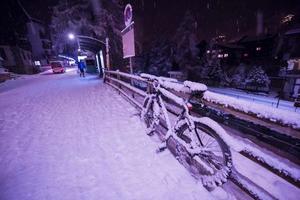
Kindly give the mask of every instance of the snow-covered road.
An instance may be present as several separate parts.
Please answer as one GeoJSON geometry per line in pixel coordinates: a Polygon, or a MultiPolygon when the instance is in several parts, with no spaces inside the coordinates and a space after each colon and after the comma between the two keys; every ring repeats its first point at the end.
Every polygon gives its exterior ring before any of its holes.
{"type": "Polygon", "coordinates": [[[158,144],[146,135],[144,129],[137,112],[132,106],[112,89],[93,76],[80,79],[74,70],[64,74],[54,75],[50,73],[7,82],[0,85],[0,200],[41,200],[45,199],[62,200],[139,199],[173,199],[213,199],[220,196],[226,198],[223,194],[213,194],[206,191],[176,160],[168,151],[156,155],[155,150],[158,144]]]}

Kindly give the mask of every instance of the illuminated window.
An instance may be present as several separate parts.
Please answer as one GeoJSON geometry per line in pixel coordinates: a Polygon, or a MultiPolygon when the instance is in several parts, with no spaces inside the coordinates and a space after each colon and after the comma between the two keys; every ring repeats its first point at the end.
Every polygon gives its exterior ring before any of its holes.
{"type": "Polygon", "coordinates": [[[244,53],[244,57],[248,57],[248,53],[244,53]]]}
{"type": "Polygon", "coordinates": [[[225,56],[222,54],[218,54],[218,58],[223,58],[225,56]]]}
{"type": "Polygon", "coordinates": [[[256,47],[256,51],[261,51],[261,47],[256,47]]]}
{"type": "Polygon", "coordinates": [[[207,50],[207,54],[211,53],[210,52],[210,50],[207,50]]]}
{"type": "Polygon", "coordinates": [[[224,57],[228,57],[230,55],[226,53],[225,52],[224,57]]]}
{"type": "Polygon", "coordinates": [[[34,61],[35,66],[40,66],[41,65],[40,61],[34,61]]]}

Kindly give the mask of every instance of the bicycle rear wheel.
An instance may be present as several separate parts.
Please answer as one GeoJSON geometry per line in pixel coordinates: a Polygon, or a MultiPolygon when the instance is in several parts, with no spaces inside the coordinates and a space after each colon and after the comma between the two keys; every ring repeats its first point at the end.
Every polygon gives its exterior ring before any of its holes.
{"type": "Polygon", "coordinates": [[[153,133],[155,130],[156,125],[160,122],[159,121],[158,116],[155,116],[155,108],[154,101],[151,101],[149,107],[147,111],[146,108],[151,97],[146,97],[143,104],[142,116],[141,116],[143,120],[145,123],[147,129],[147,133],[148,135],[153,133]]]}
{"type": "MultiPolygon", "coordinates": [[[[232,163],[231,153],[229,147],[219,135],[210,127],[204,124],[199,122],[195,122],[195,130],[197,134],[198,142],[201,147],[201,152],[194,156],[192,165],[196,167],[201,178],[204,186],[211,188],[221,185],[226,182],[229,175],[231,171],[232,163]]],[[[189,126],[185,122],[177,129],[176,133],[178,137],[179,137],[187,143],[191,142],[189,126]]],[[[185,158],[188,159],[190,163],[190,158],[185,158]]]]}
{"type": "Polygon", "coordinates": [[[151,102],[150,106],[149,104],[149,108],[146,112],[146,108],[150,99],[151,98],[147,97],[146,98],[143,103],[142,118],[143,119],[145,123],[147,128],[149,128],[153,122],[154,118],[153,106],[153,102],[151,102]]]}

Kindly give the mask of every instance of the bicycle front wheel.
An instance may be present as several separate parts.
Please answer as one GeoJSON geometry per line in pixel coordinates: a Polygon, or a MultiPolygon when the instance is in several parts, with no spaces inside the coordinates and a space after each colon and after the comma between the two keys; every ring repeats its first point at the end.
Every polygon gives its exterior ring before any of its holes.
{"type": "Polygon", "coordinates": [[[232,162],[230,149],[223,139],[219,135],[214,129],[200,122],[195,122],[195,133],[191,133],[190,127],[185,123],[178,128],[176,132],[178,137],[179,137],[187,143],[191,143],[192,141],[191,135],[196,133],[197,137],[197,141],[196,142],[201,150],[198,154],[194,155],[193,160],[193,165],[195,165],[201,177],[203,185],[207,186],[211,188],[221,185],[226,181],[231,171],[232,162]]]}

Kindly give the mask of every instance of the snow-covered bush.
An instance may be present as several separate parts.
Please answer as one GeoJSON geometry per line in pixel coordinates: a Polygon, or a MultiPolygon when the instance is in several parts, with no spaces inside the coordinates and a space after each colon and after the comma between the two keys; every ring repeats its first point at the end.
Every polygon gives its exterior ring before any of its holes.
{"type": "Polygon", "coordinates": [[[254,66],[248,73],[247,78],[246,76],[245,82],[246,86],[253,86],[257,89],[258,87],[269,88],[270,80],[269,78],[263,69],[259,66],[254,66]]]}

